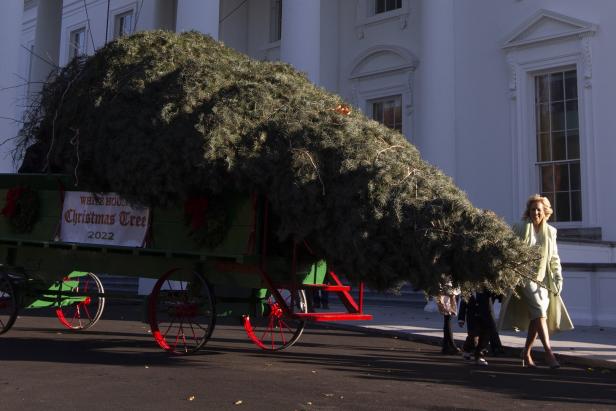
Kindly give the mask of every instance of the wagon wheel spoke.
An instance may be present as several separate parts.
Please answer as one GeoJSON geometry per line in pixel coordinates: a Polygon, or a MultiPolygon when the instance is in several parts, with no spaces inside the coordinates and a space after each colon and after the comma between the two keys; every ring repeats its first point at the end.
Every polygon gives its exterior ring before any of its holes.
{"type": "Polygon", "coordinates": [[[173,354],[190,354],[201,348],[210,337],[215,325],[215,312],[214,299],[209,286],[201,274],[182,269],[175,269],[167,272],[157,281],[149,298],[148,312],[150,325],[154,338],[161,348],[173,354]]]}
{"type": "MultiPolygon", "coordinates": [[[[300,337],[305,326],[305,321],[295,319],[288,315],[287,311],[278,303],[270,292],[262,303],[262,307],[257,307],[257,315],[249,316],[244,316],[245,327],[249,337],[256,345],[265,350],[272,351],[282,350],[293,345],[300,337]]],[[[286,304],[286,309],[292,312],[296,312],[307,313],[307,302],[304,290],[279,289],[278,291],[286,304]]]]}
{"type": "Polygon", "coordinates": [[[56,310],[56,316],[63,325],[69,329],[77,331],[88,329],[94,325],[100,318],[104,310],[105,301],[103,285],[99,278],[93,273],[79,272],[75,271],[64,278],[60,284],[58,293],[59,295],[60,305],[56,310]],[[66,290],[67,296],[61,293],[66,290]],[[77,298],[75,294],[81,295],[77,298]],[[65,304],[68,299],[69,303],[65,304]]]}

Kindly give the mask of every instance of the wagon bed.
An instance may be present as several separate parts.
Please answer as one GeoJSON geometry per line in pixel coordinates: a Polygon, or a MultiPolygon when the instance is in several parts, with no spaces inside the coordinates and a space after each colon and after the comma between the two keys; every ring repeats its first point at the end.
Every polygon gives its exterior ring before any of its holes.
{"type": "Polygon", "coordinates": [[[100,318],[106,299],[126,296],[105,292],[95,272],[156,279],[147,304],[148,318],[155,340],[163,349],[176,354],[192,353],[202,347],[211,335],[218,317],[239,317],[250,339],[262,349],[277,350],[287,348],[298,340],[307,321],[370,320],[371,316],[363,312],[363,285],[359,284],[358,300],[351,295],[351,287],[344,284],[336,274],[329,270],[326,263],[313,256],[308,243],[291,241],[280,243],[274,239],[267,199],[263,196],[228,193],[211,201],[223,201],[228,224],[218,244],[206,246],[194,240],[184,206],[149,209],[146,235],[142,246],[115,245],[102,238],[95,239],[96,244],[61,240],[61,225],[67,193],[79,191],[69,175],[0,174],[0,199],[6,198],[0,222],[0,333],[8,331],[14,322],[19,309],[53,307],[62,324],[77,331],[89,328],[100,318]],[[347,310],[343,312],[314,312],[305,294],[316,290],[332,293],[338,296],[347,310]],[[34,210],[36,215],[29,231],[15,230],[15,215],[20,212],[26,216],[34,210]]]}

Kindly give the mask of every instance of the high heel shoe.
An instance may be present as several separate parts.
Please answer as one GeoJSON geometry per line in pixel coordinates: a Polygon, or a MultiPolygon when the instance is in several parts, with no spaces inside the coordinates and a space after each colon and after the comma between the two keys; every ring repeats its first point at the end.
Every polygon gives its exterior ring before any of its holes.
{"type": "Polygon", "coordinates": [[[523,352],[522,351],[520,358],[521,356],[522,366],[524,368],[536,368],[536,364],[535,364],[529,354],[528,358],[527,359],[523,352]]]}
{"type": "Polygon", "coordinates": [[[561,367],[554,354],[548,355],[547,353],[546,355],[546,362],[550,369],[557,369],[561,367]]]}

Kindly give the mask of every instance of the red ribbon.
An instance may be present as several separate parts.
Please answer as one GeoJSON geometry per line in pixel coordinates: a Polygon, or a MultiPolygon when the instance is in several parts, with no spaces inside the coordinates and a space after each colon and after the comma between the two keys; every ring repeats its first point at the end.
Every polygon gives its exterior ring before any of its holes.
{"type": "Polygon", "coordinates": [[[11,218],[15,215],[17,207],[17,202],[21,196],[25,189],[24,187],[15,187],[8,190],[6,196],[6,206],[2,209],[1,214],[9,218],[11,218]]]}
{"type": "Polygon", "coordinates": [[[201,228],[205,225],[205,221],[206,213],[208,205],[208,199],[204,197],[198,197],[186,200],[184,207],[185,214],[186,214],[190,221],[190,226],[192,230],[197,230],[201,228]]]}

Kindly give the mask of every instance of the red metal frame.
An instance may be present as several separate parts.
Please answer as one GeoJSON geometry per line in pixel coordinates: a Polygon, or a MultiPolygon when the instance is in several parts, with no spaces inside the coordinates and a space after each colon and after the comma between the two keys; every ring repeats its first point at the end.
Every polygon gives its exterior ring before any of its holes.
{"type": "MultiPolygon", "coordinates": [[[[332,270],[327,273],[328,278],[335,284],[332,285],[308,284],[297,284],[296,280],[285,286],[292,291],[293,296],[297,289],[305,289],[317,287],[328,292],[334,292],[346,308],[347,312],[321,312],[299,313],[294,312],[284,300],[278,291],[278,288],[286,288],[276,286],[266,271],[267,255],[267,242],[269,205],[266,197],[264,201],[262,251],[260,263],[259,274],[276,301],[279,308],[288,316],[295,319],[308,320],[317,322],[326,321],[347,321],[358,320],[363,321],[372,319],[372,315],[363,313],[363,308],[364,286],[363,281],[359,283],[358,303],[350,292],[350,286],[344,285],[336,274],[332,270]]],[[[296,279],[297,259],[297,242],[293,243],[293,253],[291,278],[296,279]]],[[[314,254],[308,245],[304,240],[303,244],[310,253],[314,254]]],[[[291,307],[294,306],[295,301],[291,301],[291,307]]]]}

